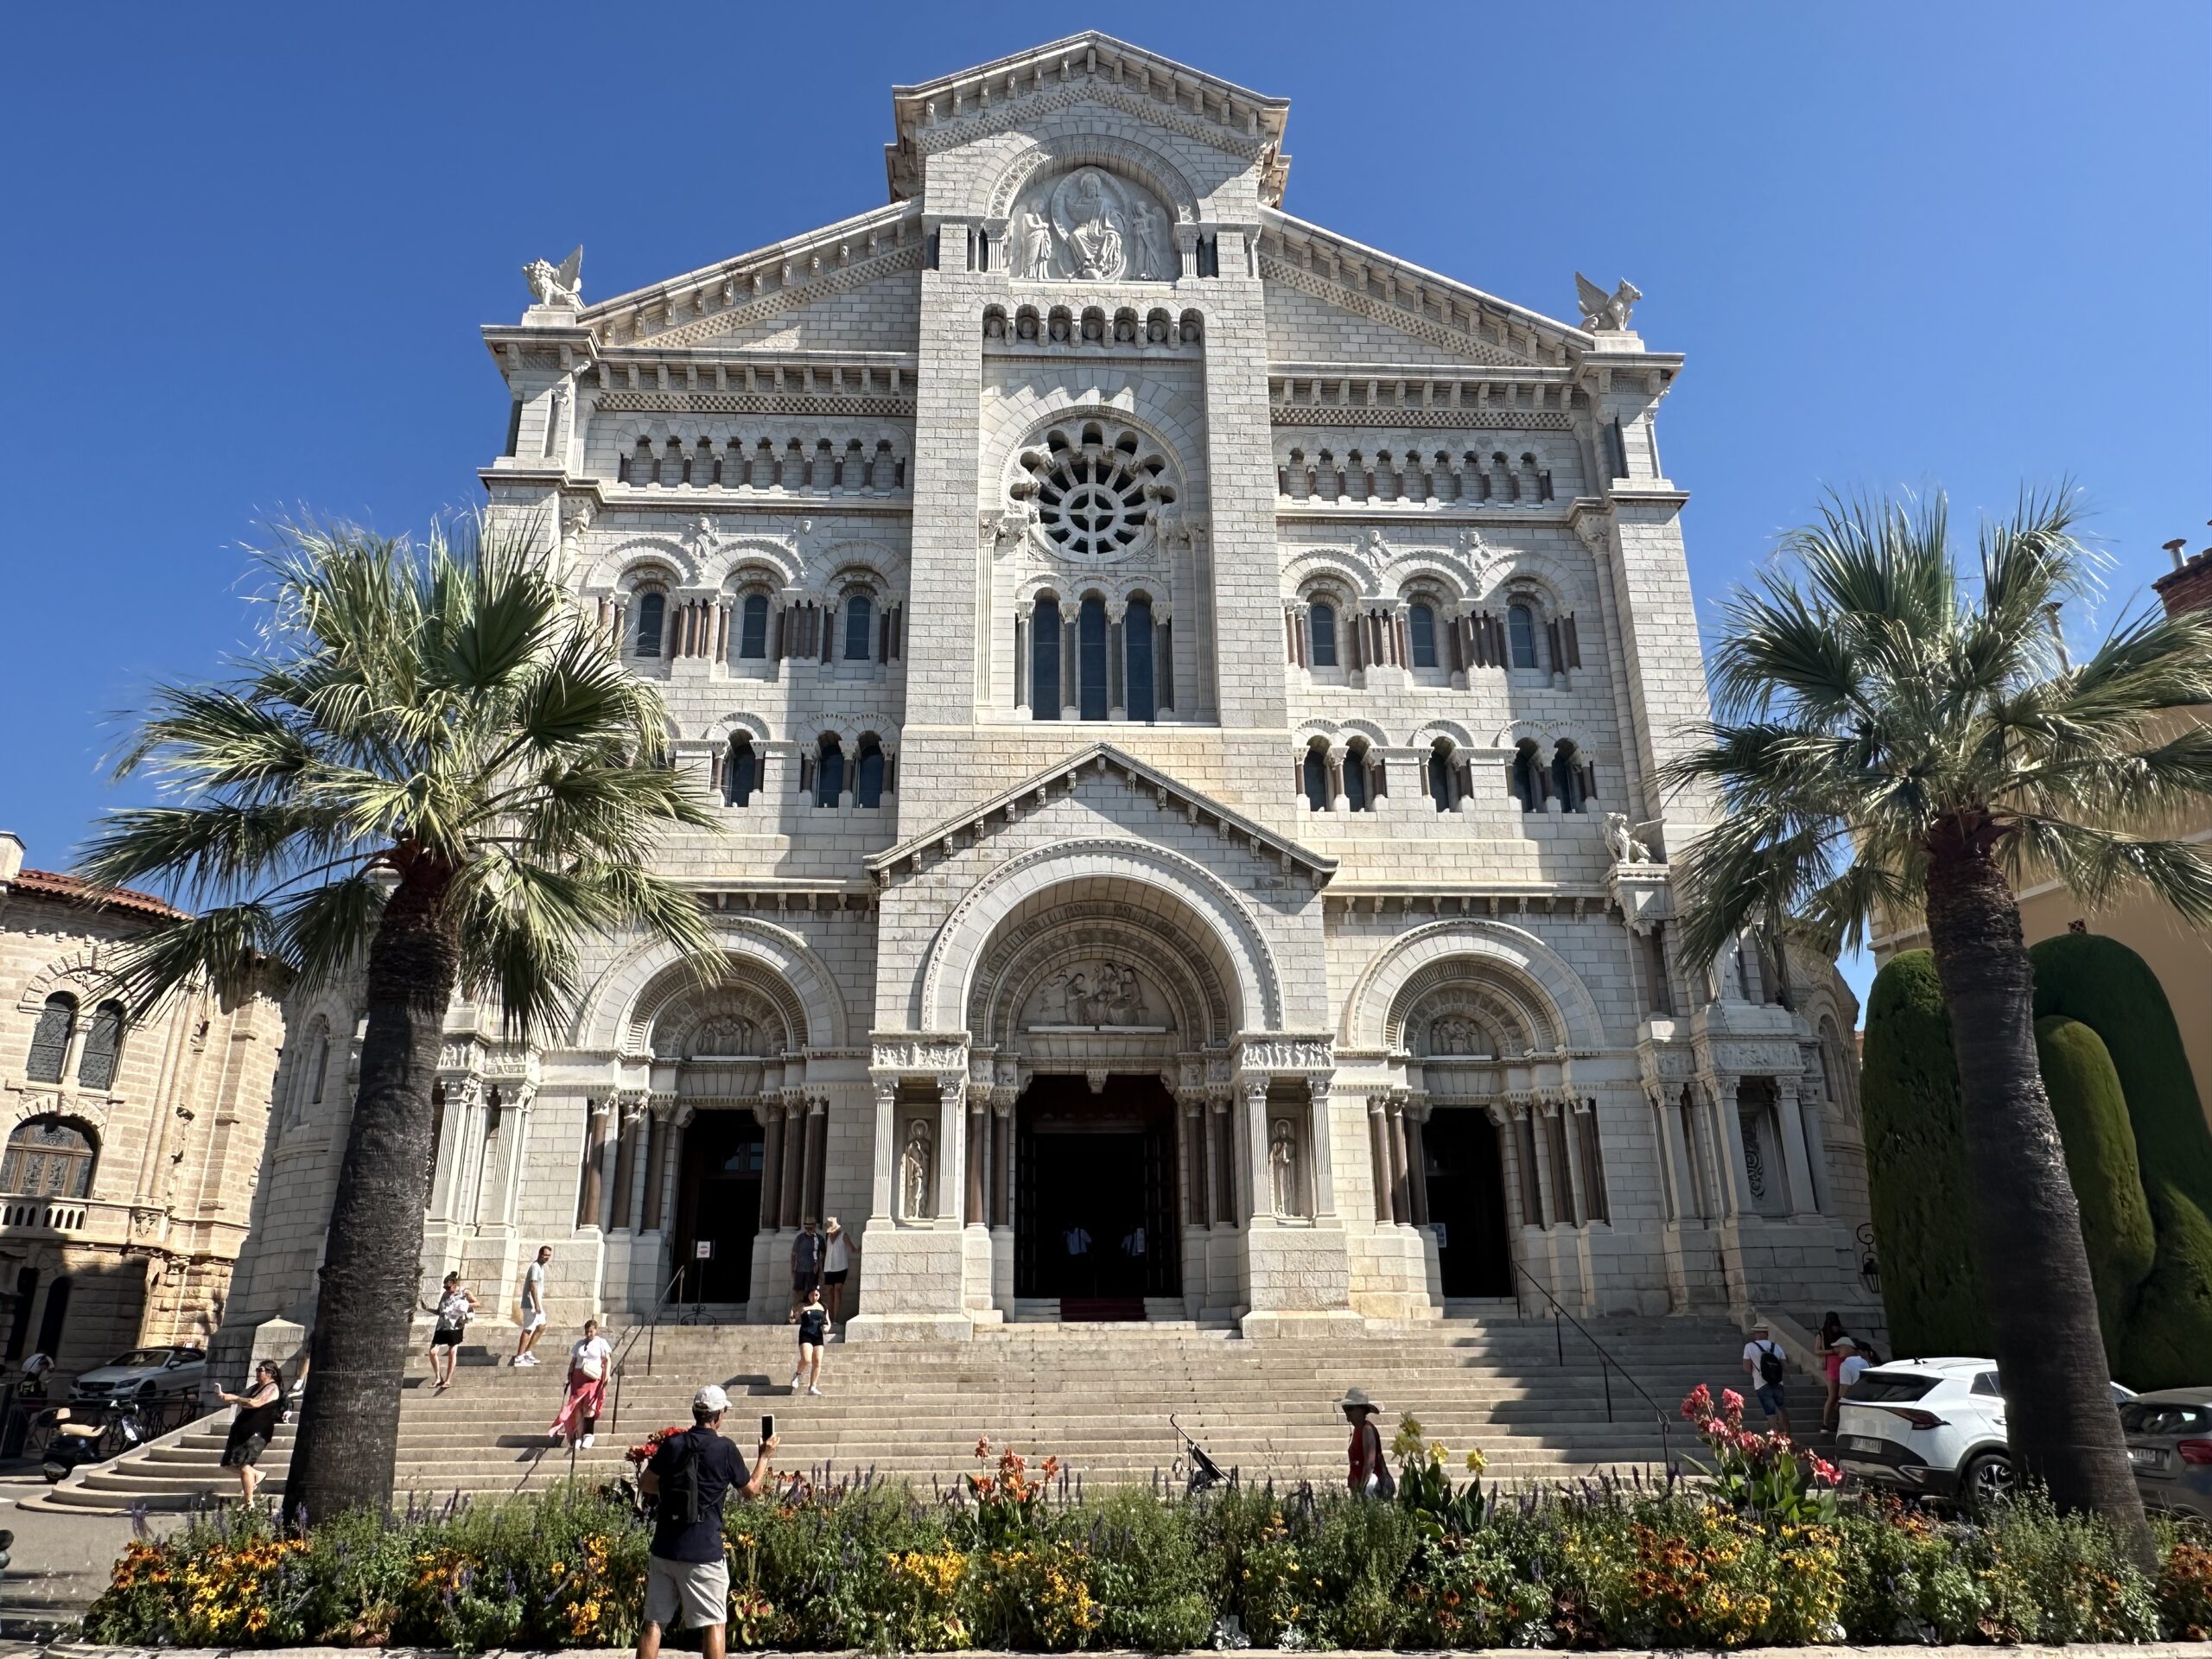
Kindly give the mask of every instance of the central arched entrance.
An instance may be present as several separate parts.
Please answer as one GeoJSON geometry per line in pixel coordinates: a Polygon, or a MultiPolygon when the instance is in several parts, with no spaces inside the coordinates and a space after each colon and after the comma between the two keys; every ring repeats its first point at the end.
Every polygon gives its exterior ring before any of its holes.
{"type": "Polygon", "coordinates": [[[1182,1296],[1175,1103],[1157,1077],[1107,1074],[1095,1090],[1085,1076],[1047,1075],[1035,1078],[1015,1105],[1014,1293],[1019,1299],[1058,1299],[1064,1319],[1142,1318],[1144,1298],[1182,1296]]]}
{"type": "Polygon", "coordinates": [[[751,1110],[726,1109],[699,1112],[685,1133],[678,1176],[674,1255],[685,1274],[678,1300],[715,1303],[746,1303],[752,1294],[753,1244],[761,1218],[765,1138],[762,1126],[751,1110]]]}

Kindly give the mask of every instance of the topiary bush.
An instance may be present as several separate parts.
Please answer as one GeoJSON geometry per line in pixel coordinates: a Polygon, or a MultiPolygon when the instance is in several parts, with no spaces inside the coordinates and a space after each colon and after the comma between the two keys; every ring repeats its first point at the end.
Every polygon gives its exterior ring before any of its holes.
{"type": "Polygon", "coordinates": [[[2107,1046],[2093,1028],[2065,1015],[2048,1015],[2036,1021],[2035,1032],[2040,1071],[2063,1142],[2069,1179],[2079,1205],[2082,1232],[2095,1288],[2106,1352],[2113,1363],[2122,1352],[2128,1323],[2140,1287],[2152,1269],[2156,1241],[2121,1084],[2107,1046]]]}
{"type": "Polygon", "coordinates": [[[1975,1244],[1956,1067],[1948,1016],[1930,951],[1920,949],[1895,955],[1876,975],[1867,1001],[1860,1091],[1872,1217],[1876,1235],[1882,1294],[1893,1345],[1899,1354],[1974,1354],[1993,1352],[1993,1338],[1974,1254],[1975,1244]]]}
{"type": "Polygon", "coordinates": [[[2039,1019],[2063,1014],[2083,1024],[2101,1038],[2120,1084],[2135,1141],[2147,1211],[2154,1232],[2155,1253],[2147,1274],[2133,1287],[2121,1342],[2112,1356],[2115,1373],[2141,1389],[2202,1382],[2212,1348],[2212,1135],[2169,1001],[2155,974],[2134,950],[2107,936],[2069,933],[2043,941],[2030,950],[2036,974],[2035,1011],[2039,1019]]]}

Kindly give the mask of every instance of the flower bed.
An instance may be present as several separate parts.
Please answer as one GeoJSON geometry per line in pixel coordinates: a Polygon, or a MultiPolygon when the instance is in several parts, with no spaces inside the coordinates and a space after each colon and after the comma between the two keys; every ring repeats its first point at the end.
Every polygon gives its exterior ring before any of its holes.
{"type": "MultiPolygon", "coordinates": [[[[1309,1488],[1222,1490],[1185,1499],[1135,1487],[1055,1503],[1052,1470],[979,1445],[983,1466],[947,1502],[866,1482],[817,1491],[798,1478],[727,1515],[733,1648],[892,1650],[1234,1648],[1729,1647],[1834,1642],[2117,1642],[2206,1638],[2212,1618],[2212,1548],[2163,1529],[2155,1580],[2132,1566],[2104,1528],[2025,1497],[1980,1525],[1837,1496],[1787,1444],[1717,1444],[1715,1479],[1502,1494],[1452,1478],[1449,1454],[1408,1421],[1400,1430],[1397,1501],[1366,1502],[1309,1488]]],[[[88,1639],[120,1645],[249,1646],[405,1644],[464,1649],[626,1646],[636,1640],[649,1535],[622,1497],[577,1492],[410,1515],[388,1522],[346,1516],[284,1540],[265,1518],[239,1513],[130,1548],[84,1624],[88,1639]]]]}

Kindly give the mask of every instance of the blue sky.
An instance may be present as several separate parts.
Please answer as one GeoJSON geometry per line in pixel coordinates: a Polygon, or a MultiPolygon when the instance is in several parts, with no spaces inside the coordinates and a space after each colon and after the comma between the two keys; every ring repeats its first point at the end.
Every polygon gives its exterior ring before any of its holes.
{"type": "Polygon", "coordinates": [[[399,530],[479,495],[474,473],[501,442],[507,403],[474,330],[519,315],[522,263],[584,242],[586,295],[602,297],[880,203],[889,89],[1096,23],[1262,92],[1291,97],[1289,209],[1512,300],[1573,319],[1573,271],[1640,285],[1646,341],[1689,356],[1662,419],[1663,459],[1693,498],[1686,519],[1694,581],[1707,607],[1811,510],[1823,485],[1946,486],[1961,513],[2009,505],[2021,481],[2080,480],[2116,560],[2113,601],[2144,595],[2171,536],[2203,544],[2211,508],[2212,9],[2199,3],[1450,6],[1121,3],[1103,15],[1031,5],[584,6],[29,7],[11,20],[0,292],[17,335],[0,427],[15,483],[4,522],[5,652],[0,652],[0,819],[55,868],[111,794],[99,762],[149,679],[205,673],[244,633],[242,539],[295,504],[399,530]]]}

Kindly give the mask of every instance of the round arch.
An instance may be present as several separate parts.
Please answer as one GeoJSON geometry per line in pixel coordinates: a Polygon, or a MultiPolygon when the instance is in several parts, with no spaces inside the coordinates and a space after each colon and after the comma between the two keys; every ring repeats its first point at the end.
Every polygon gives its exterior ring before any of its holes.
{"type": "Polygon", "coordinates": [[[1363,969],[1345,1002],[1341,1037],[1346,1047],[1381,1051],[1402,1046],[1402,1033],[1393,1022],[1402,1020],[1407,988],[1426,969],[1461,958],[1473,973],[1494,980],[1532,1014],[1541,1014],[1560,1045],[1572,1052],[1593,1052],[1604,1046],[1604,1033],[1594,1000],[1574,971],[1548,946],[1523,929],[1487,918],[1471,918],[1427,924],[1394,939],[1363,969]]]}
{"type": "Polygon", "coordinates": [[[1046,172],[1070,172],[1084,166],[1095,166],[1160,195],[1180,224],[1192,224],[1198,219],[1198,193],[1181,168],[1156,149],[1123,137],[1086,132],[1042,135],[1013,157],[994,181],[987,215],[993,219],[1005,219],[1020,194],[1046,172]]]}
{"type": "MultiPolygon", "coordinates": [[[[766,970],[783,988],[778,1003],[803,1046],[842,1048],[849,1043],[850,1023],[833,975],[798,934],[753,917],[709,916],[719,949],[740,966],[766,970]]],[[[593,1051],[639,1051],[654,1014],[684,991],[698,988],[698,980],[677,949],[664,940],[635,944],[602,973],[582,1000],[570,1033],[573,1046],[593,1051]]],[[[765,990],[768,978],[748,976],[765,990]]]]}

